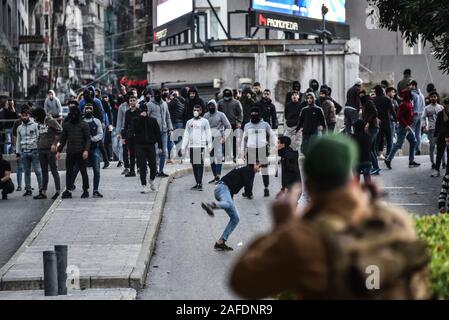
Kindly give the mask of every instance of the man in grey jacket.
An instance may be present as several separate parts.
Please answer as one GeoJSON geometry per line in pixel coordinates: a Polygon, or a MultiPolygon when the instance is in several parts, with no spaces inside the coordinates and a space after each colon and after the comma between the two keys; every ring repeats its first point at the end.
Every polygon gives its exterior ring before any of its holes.
{"type": "Polygon", "coordinates": [[[165,160],[166,162],[167,148],[169,135],[173,132],[173,128],[169,111],[167,103],[162,99],[162,95],[160,90],[154,90],[154,98],[147,104],[149,116],[156,119],[160,128],[162,137],[162,146],[158,146],[157,149],[163,151],[159,153],[159,168],[158,177],[169,177],[164,172],[165,160]]]}
{"type": "Polygon", "coordinates": [[[60,101],[56,96],[55,92],[52,90],[48,90],[48,95],[44,103],[44,109],[47,114],[51,115],[54,119],[59,120],[63,119],[62,118],[62,106],[60,101]]]}
{"type": "MultiPolygon", "coordinates": [[[[233,92],[231,88],[225,88],[223,91],[223,99],[218,102],[218,110],[224,113],[229,121],[231,125],[233,131],[240,129],[243,121],[243,111],[241,103],[233,98],[233,92]]],[[[232,143],[233,157],[233,161],[236,162],[237,154],[237,138],[238,134],[234,134],[233,136],[228,138],[227,143],[228,147],[230,143],[232,143]]]]}
{"type": "Polygon", "coordinates": [[[205,119],[209,121],[213,139],[213,149],[210,154],[211,162],[211,167],[214,177],[209,183],[210,184],[219,182],[221,178],[222,167],[223,157],[223,146],[227,138],[232,132],[232,128],[230,123],[226,116],[223,112],[217,111],[217,104],[215,100],[209,101],[207,106],[209,111],[204,116],[205,119]]]}
{"type": "Polygon", "coordinates": [[[28,109],[24,109],[21,113],[22,124],[18,127],[17,132],[16,152],[17,160],[22,159],[24,166],[26,191],[24,196],[32,196],[31,179],[31,168],[32,166],[39,184],[39,194],[42,195],[42,173],[39,160],[38,143],[39,131],[38,124],[33,121],[30,117],[31,113],[28,109]]]}
{"type": "Polygon", "coordinates": [[[125,175],[129,173],[130,166],[128,150],[126,143],[123,143],[123,138],[121,135],[122,130],[124,129],[125,121],[125,115],[129,108],[129,98],[134,95],[130,92],[125,95],[125,102],[121,104],[118,110],[117,115],[117,119],[115,131],[117,135],[116,137],[119,141],[119,143],[122,147],[124,167],[125,167],[124,172],[123,170],[122,175],[125,175]]]}

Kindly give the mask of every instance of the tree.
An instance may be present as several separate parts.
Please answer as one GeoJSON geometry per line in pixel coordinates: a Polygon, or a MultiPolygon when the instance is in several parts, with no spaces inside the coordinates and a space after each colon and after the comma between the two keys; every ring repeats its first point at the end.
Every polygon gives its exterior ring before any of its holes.
{"type": "Polygon", "coordinates": [[[449,10],[449,1],[445,0],[368,0],[369,3],[377,7],[379,11],[379,27],[395,32],[399,30],[409,46],[415,46],[420,39],[425,43],[429,44],[433,47],[435,57],[440,63],[440,69],[445,73],[449,73],[449,21],[447,13],[449,10]]]}

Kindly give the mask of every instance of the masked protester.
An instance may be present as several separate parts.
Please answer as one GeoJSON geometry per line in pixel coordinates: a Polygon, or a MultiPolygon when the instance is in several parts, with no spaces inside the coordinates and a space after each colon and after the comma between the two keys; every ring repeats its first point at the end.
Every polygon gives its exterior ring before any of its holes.
{"type": "Polygon", "coordinates": [[[156,119],[149,116],[148,110],[146,104],[140,108],[140,116],[134,120],[133,130],[133,134],[135,138],[135,141],[137,160],[142,188],[141,193],[145,194],[153,191],[157,191],[155,184],[155,180],[157,172],[156,155],[156,145],[162,148],[162,137],[159,125],[156,119]],[[149,187],[147,184],[147,163],[149,164],[150,170],[150,176],[149,187]]]}
{"type": "Polygon", "coordinates": [[[284,113],[285,125],[285,130],[284,135],[291,139],[291,147],[294,151],[299,149],[299,143],[300,139],[299,135],[296,130],[298,124],[299,118],[300,113],[303,107],[300,101],[300,96],[299,92],[293,92],[291,98],[291,102],[287,103],[285,107],[284,113]]]}
{"type": "Polygon", "coordinates": [[[208,108],[209,112],[204,115],[204,118],[209,121],[209,124],[212,132],[213,140],[213,149],[210,154],[211,163],[211,167],[214,178],[208,183],[210,184],[219,182],[221,178],[222,167],[223,157],[223,150],[224,144],[227,138],[232,132],[232,127],[225,114],[217,110],[218,106],[215,100],[208,101],[208,108]]]}
{"type": "Polygon", "coordinates": [[[67,199],[72,198],[72,192],[74,189],[74,183],[76,179],[76,168],[78,168],[81,174],[82,178],[83,192],[81,198],[85,199],[89,197],[89,177],[88,179],[86,160],[88,159],[91,141],[90,136],[90,129],[88,124],[82,120],[79,106],[77,101],[69,101],[69,110],[68,121],[63,124],[63,130],[58,148],[57,159],[60,160],[63,149],[67,144],[66,153],[66,189],[62,195],[62,199],[67,199]]]}
{"type": "MultiPolygon", "coordinates": [[[[184,128],[183,117],[185,108],[185,104],[186,100],[179,94],[177,90],[173,90],[171,96],[171,100],[168,105],[168,107],[175,135],[178,135],[177,130],[183,130],[184,128]]],[[[169,159],[168,163],[175,163],[171,159],[172,150],[176,143],[177,150],[179,155],[180,148],[180,144],[182,140],[182,135],[181,134],[176,142],[172,141],[173,136],[169,139],[168,144],[168,155],[169,159]]]]}
{"type": "Polygon", "coordinates": [[[31,117],[31,111],[27,109],[21,111],[22,124],[17,129],[17,141],[16,145],[17,149],[16,151],[17,159],[22,161],[24,165],[26,190],[24,196],[32,196],[31,177],[31,169],[34,170],[39,186],[39,195],[42,195],[42,173],[39,161],[38,142],[39,133],[38,126],[31,117]]]}
{"type": "Polygon", "coordinates": [[[260,109],[256,107],[251,112],[251,122],[245,126],[241,147],[241,153],[245,155],[246,161],[248,165],[253,165],[256,163],[260,163],[262,167],[262,172],[264,188],[264,197],[270,197],[269,188],[269,182],[268,167],[269,161],[268,159],[270,147],[275,146],[277,142],[277,138],[269,124],[262,120],[260,109]]]}
{"type": "MultiPolygon", "coordinates": [[[[231,125],[233,131],[240,129],[243,121],[243,111],[242,106],[239,101],[233,98],[232,88],[225,88],[223,91],[223,99],[218,102],[218,110],[224,113],[229,121],[231,125]]],[[[236,134],[228,137],[227,143],[229,147],[232,143],[232,148],[227,149],[233,151],[232,158],[234,162],[236,162],[237,156],[237,138],[236,134]]]]}
{"type": "Polygon", "coordinates": [[[315,79],[311,79],[309,82],[309,88],[312,89],[315,96],[316,97],[320,96],[319,95],[319,91],[320,87],[319,82],[315,79]]]}
{"type": "Polygon", "coordinates": [[[204,166],[205,152],[209,152],[212,151],[212,138],[209,121],[202,117],[202,109],[199,105],[194,107],[193,114],[193,118],[188,121],[185,130],[182,143],[182,152],[184,155],[188,146],[190,153],[190,158],[196,183],[190,190],[202,191],[203,189],[202,179],[203,179],[204,166]]]}
{"type": "Polygon", "coordinates": [[[242,129],[249,121],[250,123],[250,116],[251,110],[255,107],[256,101],[256,96],[251,87],[246,85],[243,89],[242,94],[242,98],[241,96],[240,101],[242,108],[243,112],[243,116],[242,129]]]}
{"type": "Polygon", "coordinates": [[[129,99],[133,96],[132,93],[127,93],[122,100],[124,100],[119,106],[117,114],[116,131],[116,137],[118,145],[117,149],[122,151],[122,155],[123,163],[125,168],[121,174],[125,175],[130,173],[130,165],[128,149],[126,145],[126,138],[122,134],[124,128],[126,112],[129,110],[129,99]]]}
{"type": "Polygon", "coordinates": [[[291,146],[291,140],[288,136],[283,136],[278,138],[278,142],[277,146],[278,150],[278,155],[281,160],[282,176],[281,175],[282,192],[284,192],[291,188],[294,185],[301,182],[301,177],[298,160],[299,160],[299,152],[292,149],[291,146]]]}
{"type": "Polygon", "coordinates": [[[302,93],[301,92],[301,85],[299,81],[294,81],[292,85],[292,90],[287,93],[284,106],[285,105],[286,105],[291,102],[292,102],[292,97],[293,93],[297,92],[299,96],[299,100],[302,102],[304,98],[302,93]]]}

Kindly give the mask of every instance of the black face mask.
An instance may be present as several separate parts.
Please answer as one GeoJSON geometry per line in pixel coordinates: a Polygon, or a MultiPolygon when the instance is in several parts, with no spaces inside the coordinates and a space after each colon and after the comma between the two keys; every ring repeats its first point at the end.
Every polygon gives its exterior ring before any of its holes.
{"type": "Polygon", "coordinates": [[[251,115],[251,122],[254,124],[256,124],[260,122],[260,115],[251,115]]]}
{"type": "Polygon", "coordinates": [[[75,108],[71,108],[68,116],[70,120],[71,123],[75,123],[79,122],[80,118],[80,114],[78,109],[76,106],[75,108]]]}
{"type": "Polygon", "coordinates": [[[147,103],[150,102],[151,98],[150,96],[147,96],[146,95],[145,100],[147,103]]]}
{"type": "Polygon", "coordinates": [[[156,96],[154,97],[156,102],[159,102],[157,103],[161,102],[162,98],[162,97],[158,95],[159,96],[156,96]]]}
{"type": "Polygon", "coordinates": [[[93,112],[91,111],[86,111],[85,114],[85,118],[87,119],[91,119],[93,116],[93,112]]]}
{"type": "Polygon", "coordinates": [[[163,99],[167,99],[169,95],[168,93],[164,93],[162,96],[163,99]]]}
{"type": "Polygon", "coordinates": [[[210,108],[209,109],[210,114],[215,114],[216,112],[216,108],[214,107],[210,108]]]}
{"type": "Polygon", "coordinates": [[[25,124],[28,124],[30,121],[29,117],[28,119],[25,120],[25,119],[21,121],[25,124]]]}
{"type": "Polygon", "coordinates": [[[314,91],[318,91],[319,89],[319,84],[317,83],[312,83],[311,87],[314,91]]]}

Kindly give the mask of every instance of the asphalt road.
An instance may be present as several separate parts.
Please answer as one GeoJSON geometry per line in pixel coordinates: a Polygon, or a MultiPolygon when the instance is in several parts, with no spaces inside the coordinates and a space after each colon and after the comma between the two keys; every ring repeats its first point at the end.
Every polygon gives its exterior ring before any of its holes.
{"type": "MultiPolygon", "coordinates": [[[[24,190],[20,192],[15,192],[7,197],[10,199],[6,201],[0,201],[0,267],[4,265],[14,254],[41,219],[53,202],[51,199],[44,200],[35,200],[31,197],[23,197],[24,190]]],[[[50,173],[49,189],[48,194],[50,198],[55,192],[53,179],[50,173]]],[[[33,172],[32,175],[32,186],[35,190],[33,196],[38,195],[38,185],[33,172]]],[[[65,186],[65,172],[60,173],[62,186],[65,186]]],[[[12,178],[16,188],[17,188],[16,174],[12,174],[12,178]]],[[[24,178],[21,186],[24,188],[24,178]]]]}
{"type": "MultiPolygon", "coordinates": [[[[210,218],[200,207],[201,202],[213,200],[213,187],[208,185],[203,192],[190,191],[190,187],[194,184],[193,176],[187,176],[176,180],[170,185],[156,249],[149,268],[145,289],[139,293],[138,299],[153,300],[187,300],[191,299],[206,300],[239,299],[228,288],[227,284],[229,271],[234,261],[255,235],[267,231],[270,227],[269,204],[280,189],[279,179],[272,178],[271,186],[272,196],[268,198],[263,198],[263,185],[261,176],[256,176],[253,200],[243,199],[241,195],[236,195],[236,206],[240,214],[240,223],[227,243],[236,251],[226,253],[213,250],[214,243],[221,235],[229,219],[224,211],[216,211],[215,218],[210,218]]],[[[204,181],[211,180],[210,172],[205,175],[204,181]]]]}

